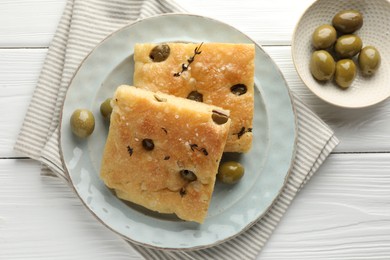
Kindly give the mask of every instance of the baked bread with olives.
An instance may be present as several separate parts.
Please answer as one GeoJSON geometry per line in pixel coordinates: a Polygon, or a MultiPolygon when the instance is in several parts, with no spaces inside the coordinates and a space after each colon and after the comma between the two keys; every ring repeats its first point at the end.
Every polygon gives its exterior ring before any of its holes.
{"type": "Polygon", "coordinates": [[[224,149],[230,125],[229,111],[210,105],[161,93],[157,93],[129,86],[119,86],[116,91],[112,100],[113,109],[111,114],[109,131],[103,155],[100,174],[101,178],[108,187],[114,189],[119,198],[141,205],[149,209],[163,213],[175,213],[180,219],[202,223],[206,217],[214,186],[219,163],[224,149]]]}
{"type": "Polygon", "coordinates": [[[253,44],[207,43],[169,43],[159,44],[145,43],[135,45],[134,54],[135,65],[134,74],[134,85],[143,88],[153,91],[158,91],[218,106],[230,111],[230,115],[232,122],[224,152],[246,152],[250,150],[252,142],[252,127],[254,104],[254,66],[255,48],[253,44]]]}

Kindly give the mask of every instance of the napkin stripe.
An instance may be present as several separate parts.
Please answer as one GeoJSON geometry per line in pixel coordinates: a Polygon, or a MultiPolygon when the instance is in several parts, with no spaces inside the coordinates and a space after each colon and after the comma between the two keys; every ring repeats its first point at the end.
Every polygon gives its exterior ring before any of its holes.
{"type": "MultiPolygon", "coordinates": [[[[54,88],[57,94],[56,97],[52,99],[52,116],[51,114],[52,121],[48,128],[50,133],[55,129],[55,124],[58,120],[56,116],[55,112],[58,108],[57,109],[58,104],[57,100],[59,95],[58,90],[59,87],[62,83],[64,72],[65,67],[63,62],[66,62],[66,45],[68,41],[68,36],[63,38],[59,39],[58,48],[56,39],[54,42],[55,46],[60,50],[56,51],[59,52],[59,57],[53,57],[52,65],[53,69],[57,67],[57,71],[52,72],[62,76],[52,85],[56,84],[54,88]],[[63,66],[54,67],[53,64],[60,64],[63,66]],[[61,63],[58,62],[58,58],[60,57],[61,63]]],[[[72,12],[74,1],[69,1],[65,10],[64,16],[66,16],[67,20],[71,20],[72,12]]],[[[63,28],[62,26],[57,30],[61,31],[55,35],[62,34],[68,34],[70,30],[71,24],[67,23],[66,25],[65,23],[63,28]]],[[[51,88],[51,84],[47,82],[42,82],[44,83],[45,90],[51,88]]],[[[50,134],[48,134],[46,139],[49,140],[50,134]]]]}
{"type": "Polygon", "coordinates": [[[326,143],[322,152],[318,157],[319,158],[315,161],[311,170],[306,176],[304,180],[301,184],[300,189],[302,189],[304,185],[305,185],[318,169],[326,159],[333,149],[337,146],[339,142],[335,135],[332,135],[332,138],[329,139],[327,143],[326,143]]]}
{"type": "MultiPolygon", "coordinates": [[[[63,14],[55,35],[48,51],[47,56],[20,133],[14,149],[43,163],[42,174],[48,175],[52,172],[66,180],[66,175],[62,166],[59,145],[59,117],[63,101],[71,78],[85,56],[104,38],[113,31],[134,20],[166,12],[186,12],[173,1],[163,0],[116,0],[112,1],[98,0],[68,0],[63,14]]],[[[131,244],[137,251],[147,259],[254,259],[264,245],[298,192],[318,168],[337,144],[338,140],[330,129],[293,94],[293,100],[298,123],[297,152],[289,177],[283,190],[267,213],[249,229],[241,234],[225,242],[211,248],[191,251],[169,251],[157,250],[137,245],[131,244]]]]}
{"type": "Polygon", "coordinates": [[[63,67],[59,64],[63,64],[67,39],[66,35],[70,26],[73,1],[68,1],[66,5],[58,27],[50,47],[49,48],[38,82],[27,112],[18,138],[15,144],[15,150],[24,154],[34,159],[39,159],[42,150],[49,135],[48,131],[51,122],[47,120],[42,120],[42,118],[47,119],[51,119],[55,104],[51,100],[51,102],[42,103],[40,93],[56,93],[56,85],[61,81],[60,74],[63,67]]]}

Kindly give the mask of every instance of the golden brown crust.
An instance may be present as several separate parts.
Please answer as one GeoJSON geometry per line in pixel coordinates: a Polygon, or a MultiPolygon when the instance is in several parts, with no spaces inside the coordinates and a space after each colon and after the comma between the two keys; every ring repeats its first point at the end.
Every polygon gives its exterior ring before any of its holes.
{"type": "Polygon", "coordinates": [[[251,148],[252,140],[252,127],[254,104],[254,65],[255,49],[253,44],[204,43],[203,45],[191,43],[168,43],[170,49],[170,53],[167,59],[161,62],[154,62],[149,56],[150,52],[157,44],[136,44],[134,54],[135,65],[134,80],[134,85],[140,87],[153,91],[159,91],[181,97],[187,97],[191,91],[197,91],[203,94],[203,102],[216,105],[230,111],[230,115],[232,122],[230,130],[225,148],[225,152],[246,152],[251,148]],[[247,90],[245,94],[239,95],[232,93],[231,87],[237,84],[244,84],[247,90]],[[182,69],[182,64],[188,65],[188,70],[181,73],[182,69]],[[198,48],[201,53],[194,56],[194,49],[198,48]],[[178,72],[181,76],[173,76],[178,72]],[[187,61],[193,57],[193,62],[187,61]]]}
{"type": "Polygon", "coordinates": [[[212,119],[212,110],[218,110],[228,115],[229,112],[216,107],[160,93],[156,93],[127,86],[120,86],[117,90],[113,99],[114,106],[110,121],[110,126],[103,157],[101,168],[101,177],[107,186],[115,190],[119,198],[134,202],[152,210],[164,213],[174,213],[184,220],[203,222],[205,217],[214,187],[215,178],[226,140],[230,124],[230,120],[221,125],[215,124],[212,119]],[[196,181],[189,182],[179,175],[181,170],[190,170],[196,174],[196,181]],[[142,143],[144,139],[151,139],[155,147],[151,150],[146,150],[142,143]]]}

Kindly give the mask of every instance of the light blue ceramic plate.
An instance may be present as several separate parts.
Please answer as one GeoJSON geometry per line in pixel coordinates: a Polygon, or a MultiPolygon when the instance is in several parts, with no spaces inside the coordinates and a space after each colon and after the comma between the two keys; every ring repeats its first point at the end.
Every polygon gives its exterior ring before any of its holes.
{"type": "Polygon", "coordinates": [[[153,17],[133,23],[113,33],[94,49],[81,65],[71,83],[65,99],[61,122],[61,134],[60,141],[64,164],[77,194],[88,209],[105,225],[125,238],[136,243],[157,248],[176,249],[192,249],[213,246],[239,234],[256,222],[268,209],[281,191],[289,172],[294,154],[296,138],[296,123],[291,99],[286,82],[275,64],[259,45],[256,45],[255,74],[256,95],[255,100],[255,115],[253,127],[254,139],[252,150],[248,153],[240,156],[235,154],[225,155],[224,159],[231,157],[245,165],[246,172],[244,177],[237,185],[229,186],[217,183],[215,189],[207,218],[203,224],[181,221],[174,216],[155,213],[118,199],[103,183],[99,178],[100,164],[108,128],[107,124],[101,119],[99,108],[102,101],[111,96],[119,84],[132,84],[133,65],[133,49],[135,43],[180,41],[201,42],[254,43],[251,39],[239,31],[223,23],[212,19],[194,15],[172,14],[153,17]],[[76,139],[71,133],[69,122],[70,114],[77,108],[88,108],[94,113],[96,120],[95,132],[88,139],[82,140],[76,139]]]}

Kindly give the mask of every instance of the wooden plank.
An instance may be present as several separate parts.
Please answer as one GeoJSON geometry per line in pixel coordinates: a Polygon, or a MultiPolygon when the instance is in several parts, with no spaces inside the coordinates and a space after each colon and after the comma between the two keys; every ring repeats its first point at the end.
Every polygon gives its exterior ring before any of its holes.
{"type": "MultiPolygon", "coordinates": [[[[267,45],[289,45],[295,25],[304,11],[315,0],[286,1],[284,0],[275,0],[271,1],[265,0],[246,0],[239,9],[234,1],[215,0],[211,1],[205,0],[175,0],[180,4],[189,12],[209,16],[216,19],[221,20],[236,27],[249,35],[262,44],[267,45]]],[[[0,47],[47,47],[52,38],[62,13],[66,0],[3,0],[0,3],[1,16],[0,14],[0,47]]]]}
{"type": "Polygon", "coordinates": [[[47,49],[0,49],[0,109],[1,113],[0,122],[0,157],[7,157],[18,156],[13,150],[13,146],[24,118],[29,103],[38,78],[39,73],[46,55],[47,49]]]}
{"type": "Polygon", "coordinates": [[[290,45],[293,32],[296,24],[303,13],[315,0],[286,1],[284,0],[245,0],[239,5],[234,1],[215,0],[211,1],[207,0],[175,0],[184,8],[194,13],[211,17],[225,22],[239,29],[263,45],[290,45]]]}
{"type": "Polygon", "coordinates": [[[66,0],[2,0],[0,3],[1,16],[0,14],[0,30],[1,34],[0,41],[0,47],[47,47],[52,39],[54,33],[65,5],[66,0]]]}
{"type": "Polygon", "coordinates": [[[298,195],[267,245],[260,255],[261,259],[315,259],[319,260],[338,259],[389,259],[390,253],[390,209],[388,199],[390,195],[390,169],[390,154],[339,154],[331,156],[298,195]]]}
{"type": "MultiPolygon", "coordinates": [[[[390,254],[390,209],[387,204],[390,193],[390,154],[337,154],[330,157],[304,189],[298,194],[264,249],[258,257],[263,260],[280,259],[320,259],[386,259],[390,254]]],[[[31,160],[18,160],[8,159],[0,161],[0,259],[97,259],[139,259],[138,255],[120,238],[112,233],[96,220],[82,205],[70,188],[59,179],[39,176],[39,164],[31,160]]]]}
{"type": "Polygon", "coordinates": [[[40,168],[39,163],[31,160],[14,160],[9,159],[0,161],[0,259],[108,259],[140,259],[139,255],[135,252],[117,235],[110,231],[94,218],[83,206],[71,189],[58,178],[52,177],[43,177],[39,175],[40,168]]]}

